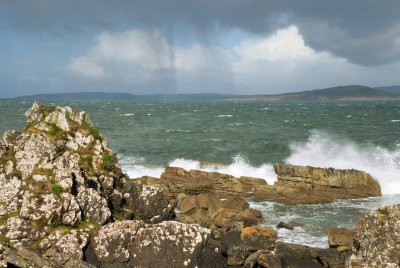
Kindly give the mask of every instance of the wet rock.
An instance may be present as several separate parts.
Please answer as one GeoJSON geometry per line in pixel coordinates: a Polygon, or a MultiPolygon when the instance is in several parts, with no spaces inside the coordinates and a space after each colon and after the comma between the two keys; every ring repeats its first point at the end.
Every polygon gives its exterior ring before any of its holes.
{"type": "Polygon", "coordinates": [[[330,247],[333,248],[337,248],[337,250],[342,251],[351,250],[352,248],[354,237],[355,232],[352,230],[345,228],[328,228],[327,230],[328,242],[330,247]]]}
{"type": "Polygon", "coordinates": [[[268,200],[292,204],[318,203],[329,202],[339,199],[349,199],[381,196],[381,191],[379,183],[368,174],[362,171],[354,170],[342,170],[330,168],[318,168],[306,166],[298,166],[286,164],[275,164],[274,167],[277,174],[278,178],[274,185],[269,186],[257,186],[255,190],[255,198],[259,200],[268,200]]]}
{"type": "Polygon", "coordinates": [[[294,230],[294,226],[292,224],[283,222],[279,222],[276,227],[277,229],[284,228],[290,230],[294,230]]]}
{"type": "Polygon", "coordinates": [[[122,221],[106,225],[100,229],[96,236],[92,240],[93,248],[101,267],[108,267],[115,264],[119,267],[165,267],[166,262],[169,266],[176,267],[224,267],[225,260],[221,252],[221,248],[216,244],[212,243],[211,230],[195,225],[186,224],[175,222],[163,222],[159,224],[146,224],[141,221],[122,221]],[[162,258],[154,257],[156,256],[162,256],[162,258]]]}
{"type": "Polygon", "coordinates": [[[346,267],[399,267],[400,261],[400,205],[394,205],[388,207],[382,208],[367,214],[359,219],[356,225],[355,232],[355,241],[351,257],[346,262],[346,267]]]}

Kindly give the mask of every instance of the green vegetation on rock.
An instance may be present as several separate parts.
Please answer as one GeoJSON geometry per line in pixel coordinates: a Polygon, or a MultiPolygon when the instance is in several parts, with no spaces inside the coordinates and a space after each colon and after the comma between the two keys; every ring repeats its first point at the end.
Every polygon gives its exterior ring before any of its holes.
{"type": "Polygon", "coordinates": [[[385,208],[379,208],[377,211],[381,214],[387,216],[389,216],[389,210],[386,206],[385,208]]]}
{"type": "Polygon", "coordinates": [[[57,184],[55,184],[52,186],[52,190],[53,194],[58,195],[63,191],[63,187],[62,189],[61,185],[57,184]]]}

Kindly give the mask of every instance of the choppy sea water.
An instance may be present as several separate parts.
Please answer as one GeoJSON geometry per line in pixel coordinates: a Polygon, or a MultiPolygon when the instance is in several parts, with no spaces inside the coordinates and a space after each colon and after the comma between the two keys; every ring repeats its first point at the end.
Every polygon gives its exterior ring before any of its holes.
{"type": "MultiPolygon", "coordinates": [[[[400,102],[358,102],[294,103],[242,101],[175,102],[87,101],[59,101],[45,101],[49,105],[68,105],[78,109],[88,111],[95,125],[106,137],[111,147],[117,152],[124,171],[134,178],[146,175],[158,177],[166,166],[177,166],[189,169],[199,169],[199,161],[223,163],[229,165],[216,171],[237,176],[252,176],[266,179],[271,184],[276,178],[271,163],[280,162],[321,167],[352,168],[367,171],[380,182],[384,194],[383,198],[373,198],[361,200],[339,201],[329,204],[288,206],[271,202],[253,202],[252,206],[262,210],[267,225],[275,226],[278,222],[294,220],[305,225],[292,231],[279,230],[280,240],[324,247],[328,246],[325,230],[329,226],[353,227],[357,218],[369,211],[382,206],[400,203],[400,102]]],[[[0,100],[0,133],[10,129],[21,130],[25,123],[24,112],[31,106],[31,101],[13,100],[0,100]]]]}

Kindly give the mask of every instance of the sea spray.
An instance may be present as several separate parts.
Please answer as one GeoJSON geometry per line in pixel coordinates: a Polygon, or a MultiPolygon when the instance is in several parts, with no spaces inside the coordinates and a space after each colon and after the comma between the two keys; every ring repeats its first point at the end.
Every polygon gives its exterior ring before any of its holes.
{"type": "MultiPolygon", "coordinates": [[[[268,183],[273,184],[276,178],[276,175],[271,164],[264,164],[258,167],[251,166],[247,159],[240,155],[232,156],[232,163],[222,167],[215,167],[211,166],[207,167],[201,167],[200,162],[195,160],[179,158],[169,162],[168,166],[179,167],[189,170],[195,169],[196,170],[201,170],[211,172],[217,172],[238,177],[245,176],[265,179],[268,183]]],[[[160,177],[165,168],[160,166],[145,166],[145,159],[138,157],[127,157],[120,154],[119,160],[123,168],[123,171],[127,173],[130,178],[137,178],[143,176],[150,176],[158,178],[160,177]]]]}
{"type": "Polygon", "coordinates": [[[364,171],[370,174],[380,182],[383,194],[400,194],[400,147],[392,150],[373,145],[363,146],[354,142],[325,132],[313,130],[308,140],[304,143],[294,143],[290,145],[291,154],[284,162],[299,165],[306,165],[318,167],[331,167],[339,169],[356,169],[364,171]]]}

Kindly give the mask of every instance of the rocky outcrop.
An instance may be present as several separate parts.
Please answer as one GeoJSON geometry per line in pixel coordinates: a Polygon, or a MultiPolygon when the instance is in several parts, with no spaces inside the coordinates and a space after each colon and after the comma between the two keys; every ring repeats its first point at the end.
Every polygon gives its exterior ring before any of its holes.
{"type": "Polygon", "coordinates": [[[395,205],[389,207],[381,208],[360,218],[356,225],[355,232],[355,239],[353,245],[353,253],[346,263],[346,267],[352,267],[356,268],[367,267],[400,267],[400,205],[395,205]]]}
{"type": "Polygon", "coordinates": [[[221,247],[213,241],[210,229],[203,228],[197,225],[184,224],[176,222],[164,222],[156,225],[146,224],[141,221],[121,221],[103,226],[92,240],[93,249],[98,261],[100,267],[152,267],[225,267],[226,262],[223,256],[221,247]]]}
{"type": "Polygon", "coordinates": [[[235,196],[242,196],[243,192],[242,185],[237,178],[230,175],[222,174],[215,172],[208,172],[197,170],[192,170],[188,171],[181,168],[171,167],[167,167],[161,175],[160,180],[165,186],[170,194],[175,196],[182,193],[189,195],[195,195],[203,193],[212,193],[219,194],[223,197],[232,195],[235,196]]]}
{"type": "Polygon", "coordinates": [[[267,200],[281,202],[289,204],[316,203],[330,202],[339,199],[350,199],[381,196],[380,184],[368,174],[362,171],[352,170],[341,170],[330,168],[318,168],[306,166],[297,166],[286,164],[275,164],[274,167],[278,177],[274,185],[270,186],[258,186],[255,190],[255,198],[259,200],[267,200]]]}
{"type": "Polygon", "coordinates": [[[4,243],[0,249],[0,255],[4,252],[4,259],[17,266],[30,265],[23,261],[26,252],[32,252],[38,256],[36,259],[43,258],[53,266],[57,266],[60,262],[68,263],[70,258],[74,260],[82,260],[84,256],[83,252],[92,234],[103,224],[122,219],[142,219],[147,222],[159,222],[169,219],[173,216],[173,207],[163,189],[147,186],[131,181],[123,174],[113,151],[109,148],[105,139],[93,126],[87,113],[74,110],[69,107],[46,107],[36,101],[26,113],[28,123],[22,132],[12,131],[6,132],[0,142],[0,239],[4,243]],[[10,262],[13,258],[19,260],[21,264],[10,262]]]}
{"type": "Polygon", "coordinates": [[[200,195],[185,196],[181,197],[178,203],[177,208],[179,212],[176,213],[176,219],[181,222],[188,223],[196,223],[204,227],[213,228],[223,228],[227,230],[232,229],[236,229],[240,230],[244,227],[258,224],[263,221],[261,212],[259,210],[251,209],[248,203],[243,199],[239,197],[235,198],[234,197],[222,198],[217,194],[198,194],[200,195]]]}

